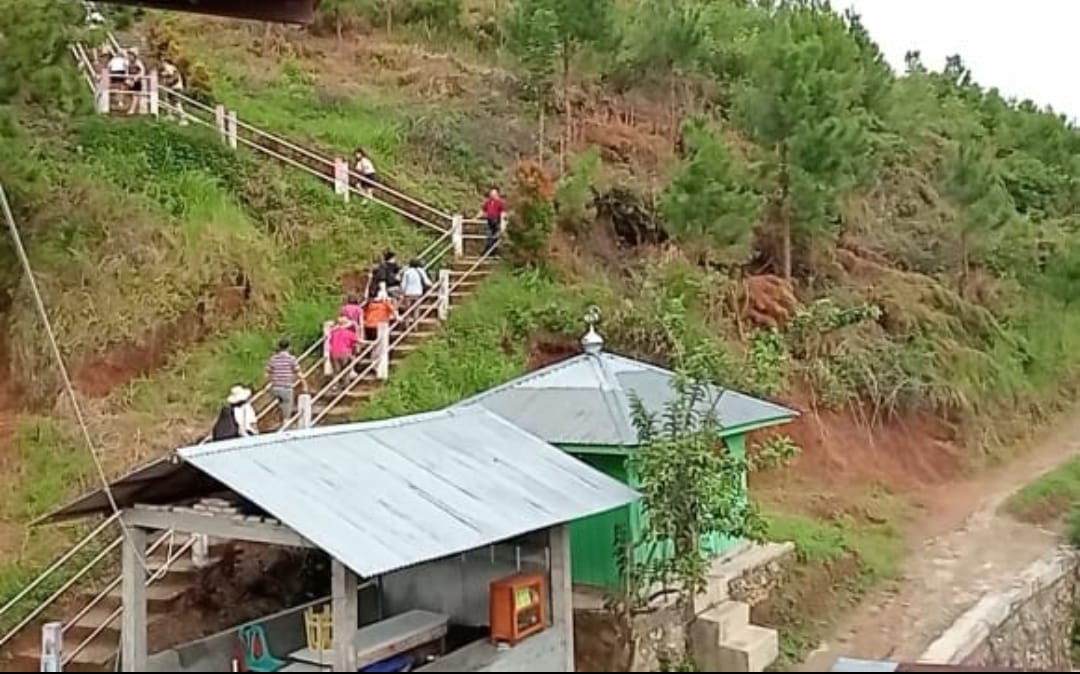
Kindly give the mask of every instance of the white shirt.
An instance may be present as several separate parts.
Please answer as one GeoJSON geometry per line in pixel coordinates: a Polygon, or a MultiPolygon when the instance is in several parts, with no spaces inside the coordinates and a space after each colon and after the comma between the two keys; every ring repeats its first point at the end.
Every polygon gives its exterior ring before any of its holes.
{"type": "Polygon", "coordinates": [[[423,293],[424,287],[432,284],[424,268],[420,267],[408,267],[403,271],[402,278],[402,285],[404,295],[412,297],[420,297],[423,293]]]}
{"type": "Polygon", "coordinates": [[[363,176],[372,175],[376,173],[373,163],[368,157],[364,157],[357,161],[356,170],[363,176]]]}
{"type": "Polygon", "coordinates": [[[234,407],[234,417],[241,437],[258,435],[257,422],[257,414],[249,401],[248,403],[234,407]]]}
{"type": "Polygon", "coordinates": [[[128,60],[122,55],[115,55],[108,61],[108,68],[111,73],[116,74],[126,74],[128,67],[128,60]]]}

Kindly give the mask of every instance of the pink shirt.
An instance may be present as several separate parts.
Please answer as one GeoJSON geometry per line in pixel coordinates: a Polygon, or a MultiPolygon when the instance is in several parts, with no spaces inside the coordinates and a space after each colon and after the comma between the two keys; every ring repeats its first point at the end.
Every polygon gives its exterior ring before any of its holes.
{"type": "Polygon", "coordinates": [[[358,325],[362,324],[363,311],[360,305],[356,304],[346,304],[341,308],[340,315],[345,317],[355,324],[358,325]]]}
{"type": "Polygon", "coordinates": [[[339,359],[351,355],[354,348],[357,343],[358,338],[354,329],[350,327],[340,326],[336,326],[331,332],[329,336],[330,344],[330,354],[331,358],[339,359]]]}

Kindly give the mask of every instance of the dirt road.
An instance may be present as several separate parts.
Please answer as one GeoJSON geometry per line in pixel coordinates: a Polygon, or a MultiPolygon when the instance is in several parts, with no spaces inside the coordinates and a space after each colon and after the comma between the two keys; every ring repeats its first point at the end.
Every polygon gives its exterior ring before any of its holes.
{"type": "Polygon", "coordinates": [[[1018,522],[997,512],[1000,505],[1017,489],[1080,452],[1080,410],[1061,426],[1031,442],[1037,446],[1007,464],[962,482],[936,487],[927,496],[925,514],[914,528],[909,554],[902,566],[902,577],[889,586],[871,594],[838,625],[833,637],[810,655],[799,671],[827,671],[838,656],[914,661],[937,636],[986,592],[1007,585],[1012,578],[1056,544],[1056,533],[1018,522]]]}

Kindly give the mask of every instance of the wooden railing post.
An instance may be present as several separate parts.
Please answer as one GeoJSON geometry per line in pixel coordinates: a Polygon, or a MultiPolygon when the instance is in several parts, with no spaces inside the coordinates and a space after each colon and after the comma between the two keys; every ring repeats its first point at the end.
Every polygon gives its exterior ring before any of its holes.
{"type": "Polygon", "coordinates": [[[389,322],[383,322],[378,325],[377,332],[377,340],[375,348],[376,364],[376,377],[381,380],[388,379],[390,355],[390,326],[389,322]]]}
{"type": "Polygon", "coordinates": [[[341,195],[345,201],[349,201],[349,169],[348,162],[343,158],[338,157],[334,159],[334,186],[335,194],[341,195]]]}
{"type": "Polygon", "coordinates": [[[299,427],[304,429],[312,427],[313,410],[312,409],[312,397],[310,393],[303,393],[298,396],[297,406],[299,413],[299,427]]]}
{"type": "Polygon", "coordinates": [[[448,316],[450,305],[451,272],[447,269],[441,269],[439,273],[437,305],[437,313],[439,321],[445,321],[448,316]]]}
{"type": "Polygon", "coordinates": [[[464,256],[464,233],[463,229],[464,223],[464,217],[459,214],[452,216],[451,227],[451,234],[453,249],[453,254],[455,258],[460,258],[464,256]]]}
{"type": "Polygon", "coordinates": [[[148,83],[149,114],[156,117],[159,115],[159,106],[160,102],[159,91],[159,77],[157,69],[152,69],[149,74],[148,83]]]}
{"type": "Polygon", "coordinates": [[[110,95],[110,90],[111,79],[108,70],[104,70],[99,74],[97,88],[95,95],[96,109],[99,114],[109,114],[111,110],[110,95]]]}
{"type": "Polygon", "coordinates": [[[226,121],[227,143],[230,148],[235,150],[237,148],[238,142],[237,114],[234,110],[227,113],[226,121]]]}
{"type": "Polygon", "coordinates": [[[215,106],[215,125],[219,133],[222,142],[227,144],[226,117],[226,111],[224,105],[220,104],[215,106]]]}

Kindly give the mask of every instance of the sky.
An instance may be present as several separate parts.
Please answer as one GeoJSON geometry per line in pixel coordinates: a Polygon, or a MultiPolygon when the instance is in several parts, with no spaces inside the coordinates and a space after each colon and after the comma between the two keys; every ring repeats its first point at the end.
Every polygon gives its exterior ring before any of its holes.
{"type": "Polygon", "coordinates": [[[926,67],[940,71],[946,56],[959,53],[979,84],[985,87],[997,87],[1006,97],[1029,98],[1041,106],[1046,104],[1074,119],[1080,118],[1080,78],[1076,77],[1075,69],[1080,66],[1080,0],[868,0],[833,0],[834,9],[854,8],[894,68],[902,72],[904,54],[909,50],[920,50],[926,67]]]}

